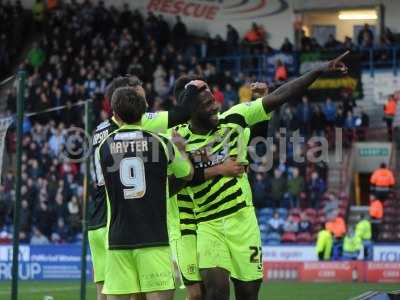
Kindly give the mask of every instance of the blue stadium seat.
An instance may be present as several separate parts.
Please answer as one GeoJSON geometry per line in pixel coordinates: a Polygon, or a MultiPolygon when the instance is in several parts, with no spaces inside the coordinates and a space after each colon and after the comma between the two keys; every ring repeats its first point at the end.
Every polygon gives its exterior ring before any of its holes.
{"type": "Polygon", "coordinates": [[[268,245],[275,244],[280,244],[281,240],[281,238],[280,234],[276,233],[272,232],[274,233],[269,233],[266,235],[262,237],[262,240],[263,244],[270,244],[268,245]]]}
{"type": "Polygon", "coordinates": [[[259,217],[270,218],[273,216],[274,210],[271,208],[262,208],[257,210],[257,214],[259,217]]]}
{"type": "Polygon", "coordinates": [[[277,209],[277,211],[281,218],[284,218],[282,219],[286,220],[288,215],[288,210],[285,208],[281,208],[277,209]]]}

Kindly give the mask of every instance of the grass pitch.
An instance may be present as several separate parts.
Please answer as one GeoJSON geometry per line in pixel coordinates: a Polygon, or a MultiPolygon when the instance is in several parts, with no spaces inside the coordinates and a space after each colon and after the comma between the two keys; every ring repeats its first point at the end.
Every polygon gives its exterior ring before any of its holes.
{"type": "MultiPolygon", "coordinates": [[[[373,290],[386,291],[392,291],[400,288],[400,284],[374,284],[352,283],[309,283],[287,282],[273,282],[262,285],[259,300],[346,300],[367,291],[373,290]]],[[[19,300],[43,300],[45,296],[51,296],[56,300],[79,300],[79,282],[75,281],[25,281],[19,283],[19,300]]],[[[0,300],[6,300],[10,299],[10,291],[11,281],[4,281],[0,283],[0,300]]],[[[95,288],[94,284],[88,284],[87,293],[87,300],[95,300],[95,288]]],[[[174,300],[185,300],[185,292],[182,290],[177,290],[174,300]]],[[[232,294],[231,299],[235,299],[232,294]]]]}

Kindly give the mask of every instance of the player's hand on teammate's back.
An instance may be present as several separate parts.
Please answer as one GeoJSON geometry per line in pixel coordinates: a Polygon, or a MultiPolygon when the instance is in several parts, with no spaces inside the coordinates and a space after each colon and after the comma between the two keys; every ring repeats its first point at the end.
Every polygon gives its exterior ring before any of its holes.
{"type": "Polygon", "coordinates": [[[250,84],[250,88],[252,93],[252,98],[254,99],[266,96],[268,93],[268,87],[266,83],[262,82],[256,82],[250,84]]]}
{"type": "Polygon", "coordinates": [[[234,177],[238,177],[242,175],[245,171],[245,166],[237,161],[236,160],[235,158],[228,158],[220,165],[220,169],[221,175],[226,176],[234,177]]]}

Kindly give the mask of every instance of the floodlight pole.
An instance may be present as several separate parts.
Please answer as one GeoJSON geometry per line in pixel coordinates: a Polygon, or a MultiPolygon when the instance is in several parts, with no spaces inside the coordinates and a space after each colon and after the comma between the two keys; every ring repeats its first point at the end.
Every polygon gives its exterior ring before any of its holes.
{"type": "Polygon", "coordinates": [[[18,258],[19,254],[19,244],[20,222],[21,198],[21,171],[22,163],[21,159],[22,153],[22,139],[23,129],[24,107],[25,98],[26,80],[26,72],[23,70],[19,70],[17,76],[17,117],[16,122],[17,122],[16,145],[16,171],[15,194],[15,198],[13,220],[14,221],[13,228],[13,245],[12,268],[12,283],[11,300],[18,300],[18,290],[19,268],[19,262],[18,258]]]}

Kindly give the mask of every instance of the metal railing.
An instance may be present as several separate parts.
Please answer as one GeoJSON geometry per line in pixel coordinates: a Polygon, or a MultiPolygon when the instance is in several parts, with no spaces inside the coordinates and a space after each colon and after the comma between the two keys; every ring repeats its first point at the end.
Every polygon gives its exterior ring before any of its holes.
{"type": "MultiPolygon", "coordinates": [[[[269,54],[250,55],[248,54],[226,55],[228,56],[211,57],[203,60],[205,62],[213,64],[219,73],[228,70],[237,75],[237,74],[242,73],[246,75],[255,75],[258,79],[265,80],[265,79],[269,80],[273,79],[274,70],[274,66],[271,62],[275,62],[274,57],[278,59],[281,57],[291,57],[293,64],[289,72],[290,75],[295,76],[299,74],[299,69],[300,55],[305,53],[297,51],[289,53],[277,51],[269,54]]],[[[400,66],[400,46],[393,47],[382,47],[360,48],[352,51],[361,55],[361,63],[363,70],[368,70],[371,76],[373,77],[377,68],[392,69],[394,75],[397,76],[400,66]]],[[[337,49],[335,50],[329,50],[329,52],[343,52],[344,49],[337,49]]],[[[315,52],[328,52],[324,50],[322,51],[312,51],[315,52]]]]}

